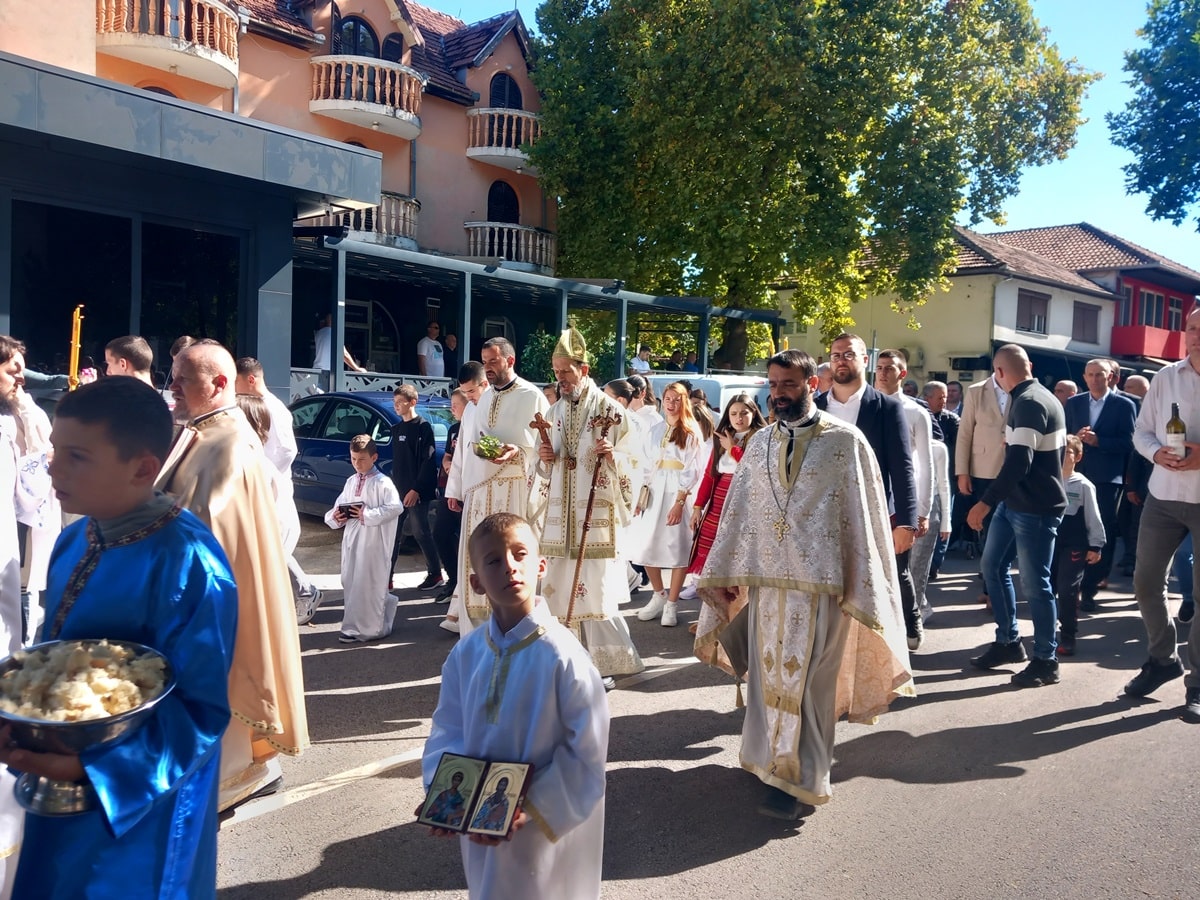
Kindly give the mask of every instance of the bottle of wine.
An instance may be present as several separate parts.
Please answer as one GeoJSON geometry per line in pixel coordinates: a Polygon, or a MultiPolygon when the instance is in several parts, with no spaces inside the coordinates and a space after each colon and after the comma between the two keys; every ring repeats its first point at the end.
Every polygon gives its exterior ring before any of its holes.
{"type": "Polygon", "coordinates": [[[1186,427],[1180,416],[1178,403],[1171,403],[1172,414],[1165,427],[1166,433],[1166,446],[1170,449],[1181,459],[1185,457],[1186,453],[1185,443],[1186,439],[1186,427]]]}

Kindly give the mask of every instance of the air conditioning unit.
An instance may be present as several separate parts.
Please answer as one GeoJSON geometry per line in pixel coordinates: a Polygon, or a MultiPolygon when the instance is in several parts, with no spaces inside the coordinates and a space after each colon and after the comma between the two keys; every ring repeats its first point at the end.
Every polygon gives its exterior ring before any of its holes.
{"type": "Polygon", "coordinates": [[[925,363],[925,354],[923,348],[918,346],[904,347],[899,348],[901,353],[904,354],[909,369],[919,368],[923,368],[925,363]]]}

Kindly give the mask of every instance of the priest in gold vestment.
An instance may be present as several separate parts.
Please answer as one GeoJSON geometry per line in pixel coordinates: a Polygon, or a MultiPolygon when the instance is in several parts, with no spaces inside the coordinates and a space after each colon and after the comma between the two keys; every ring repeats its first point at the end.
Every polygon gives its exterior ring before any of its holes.
{"type": "Polygon", "coordinates": [[[542,594],[558,620],[566,624],[573,589],[575,605],[569,626],[587,649],[609,690],[615,685],[614,676],[640,672],[645,668],[618,607],[630,599],[626,563],[620,554],[641,474],[642,435],[627,418],[629,414],[588,377],[586,346],[578,332],[569,327],[554,349],[552,363],[562,399],[549,410],[551,444],[539,446],[539,472],[549,479],[544,486],[544,511],[540,522],[542,554],[547,558],[547,570],[542,580],[542,594]],[[595,496],[577,583],[575,576],[593,471],[597,471],[595,496]],[[612,422],[604,435],[601,418],[612,422]]]}
{"type": "MultiPolygon", "coordinates": [[[[875,456],[859,430],[817,411],[811,399],[817,383],[814,360],[803,351],[785,350],[769,360],[768,377],[777,424],[759,431],[751,440],[731,482],[716,538],[698,582],[700,597],[717,615],[703,616],[694,647],[700,660],[728,669],[731,661],[717,638],[744,609],[747,639],[729,645],[749,652],[741,764],[769,787],[759,813],[782,819],[798,819],[804,805],[828,802],[836,720],[845,713],[853,722],[873,722],[897,696],[914,696],[886,499],[875,456]]],[[[741,631],[735,624],[726,640],[741,631]]]]}
{"type": "Polygon", "coordinates": [[[184,350],[174,360],[171,385],[177,419],[185,421],[155,485],[203,520],[211,529],[228,558],[238,588],[238,623],[229,686],[231,721],[222,741],[220,775],[220,808],[224,810],[256,794],[270,791],[282,779],[277,753],[296,756],[309,744],[299,642],[284,552],[264,450],[235,401],[236,364],[227,350],[218,344],[198,343],[184,350]]]}

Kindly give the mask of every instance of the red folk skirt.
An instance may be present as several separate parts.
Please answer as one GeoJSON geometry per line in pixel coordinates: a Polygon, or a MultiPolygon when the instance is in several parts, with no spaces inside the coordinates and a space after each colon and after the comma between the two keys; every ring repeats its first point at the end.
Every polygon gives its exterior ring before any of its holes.
{"type": "Polygon", "coordinates": [[[720,517],[732,477],[732,473],[720,473],[714,485],[710,506],[699,529],[699,535],[693,559],[687,571],[692,574],[700,574],[716,536],[720,517]]]}

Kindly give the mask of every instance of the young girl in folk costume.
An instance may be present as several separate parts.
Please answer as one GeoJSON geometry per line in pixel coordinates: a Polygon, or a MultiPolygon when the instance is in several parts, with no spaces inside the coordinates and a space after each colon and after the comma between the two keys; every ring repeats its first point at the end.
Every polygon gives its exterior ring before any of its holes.
{"type": "Polygon", "coordinates": [[[395,483],[376,468],[378,456],[375,442],[365,433],[351,439],[350,456],[355,471],[324,519],[331,529],[345,528],[341,556],[341,575],[344,593],[344,612],[339,641],[343,643],[363,642],[388,636],[392,630],[398,599],[389,592],[391,577],[390,557],[398,519],[403,508],[395,483]]]}
{"type": "MultiPolygon", "coordinates": [[[[753,400],[745,393],[739,393],[729,401],[715,431],[718,442],[710,455],[703,479],[695,498],[692,519],[692,530],[700,530],[694,556],[687,574],[699,575],[715,537],[726,495],[735,469],[749,440],[766,422],[753,400]]],[[[693,586],[681,593],[682,599],[692,599],[697,595],[693,586]]]]}
{"type": "Polygon", "coordinates": [[[700,484],[707,446],[695,421],[687,388],[676,381],[666,388],[663,395],[665,420],[652,428],[649,444],[654,459],[639,499],[636,519],[631,529],[631,562],[645,566],[653,591],[652,599],[638,614],[639,620],[648,621],[661,617],[661,625],[677,625],[677,603],[689,563],[692,532],[690,521],[691,498],[700,484]],[[670,570],[669,588],[664,586],[662,569],[670,570]]]}

